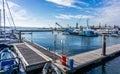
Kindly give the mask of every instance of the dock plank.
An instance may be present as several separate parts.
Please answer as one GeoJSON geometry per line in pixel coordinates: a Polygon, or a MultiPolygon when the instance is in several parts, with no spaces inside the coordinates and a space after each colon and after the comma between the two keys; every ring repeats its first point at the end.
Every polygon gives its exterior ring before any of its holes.
{"type": "MultiPolygon", "coordinates": [[[[48,61],[47,61],[42,57],[37,54],[33,51],[27,46],[23,43],[24,44],[18,44],[14,46],[16,46],[18,50],[16,50],[20,52],[21,55],[22,53],[23,58],[22,56],[22,60],[24,57],[25,61],[29,64],[25,65],[26,71],[30,71],[41,67],[47,62],[50,62],[48,61]]],[[[20,56],[19,53],[18,56],[20,56]]],[[[23,63],[25,63],[24,61],[23,63]]]]}
{"type": "Polygon", "coordinates": [[[50,57],[50,58],[55,60],[60,59],[60,56],[53,53],[47,50],[39,45],[36,44],[28,41],[24,41],[26,42],[30,45],[37,49],[38,50],[43,53],[47,56],[50,57]]]}
{"type": "MultiPolygon", "coordinates": [[[[96,62],[108,57],[115,54],[116,53],[120,52],[120,44],[115,44],[117,45],[113,45],[106,48],[106,56],[103,56],[102,53],[102,48],[87,52],[83,53],[82,53],[68,57],[69,59],[73,59],[74,61],[74,69],[72,70],[76,70],[79,69],[88,65],[96,62]]],[[[73,71],[69,69],[69,67],[61,65],[59,59],[56,64],[62,71],[64,73],[69,72],[73,71]],[[65,68],[67,69],[64,69],[65,68]]]]}
{"type": "Polygon", "coordinates": [[[46,60],[41,57],[31,50],[30,50],[29,46],[28,48],[25,44],[19,44],[21,45],[16,45],[16,46],[24,57],[27,61],[29,65],[37,63],[46,62],[46,60]],[[31,58],[32,58],[32,59],[31,60],[31,58]]]}

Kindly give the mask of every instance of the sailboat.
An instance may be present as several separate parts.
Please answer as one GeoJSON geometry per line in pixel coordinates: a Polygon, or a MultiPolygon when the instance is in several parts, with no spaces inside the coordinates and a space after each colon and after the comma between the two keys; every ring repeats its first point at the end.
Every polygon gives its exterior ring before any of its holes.
{"type": "Polygon", "coordinates": [[[4,34],[3,39],[5,40],[0,40],[0,74],[22,74],[20,73],[24,74],[23,73],[25,74],[24,70],[22,66],[22,64],[20,60],[16,54],[15,54],[13,46],[9,45],[10,44],[13,42],[17,41],[13,39],[11,42],[11,40],[7,40],[7,36],[10,36],[12,34],[6,34],[6,30],[5,19],[6,21],[5,16],[5,9],[4,5],[5,7],[4,3],[5,5],[5,1],[7,5],[7,0],[3,0],[3,19],[4,29],[3,33],[4,31],[3,36],[4,34]]]}
{"type": "Polygon", "coordinates": [[[3,9],[2,11],[0,8],[0,44],[4,44],[17,43],[18,41],[16,38],[16,37],[14,33],[14,32],[16,29],[15,24],[14,27],[15,29],[12,28],[9,18],[8,17],[8,21],[11,27],[12,31],[9,31],[9,33],[6,33],[6,20],[5,15],[6,17],[5,10],[5,3],[7,7],[8,8],[11,19],[13,23],[14,25],[14,23],[11,12],[9,6],[7,2],[7,0],[4,0],[2,1],[3,5],[3,9]],[[3,22],[2,24],[2,15],[1,14],[3,10],[3,22]],[[3,26],[1,25],[3,24],[3,26]]]}

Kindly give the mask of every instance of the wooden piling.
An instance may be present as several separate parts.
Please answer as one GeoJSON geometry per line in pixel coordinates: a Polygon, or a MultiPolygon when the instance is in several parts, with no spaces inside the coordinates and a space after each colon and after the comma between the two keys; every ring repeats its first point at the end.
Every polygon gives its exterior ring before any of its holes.
{"type": "Polygon", "coordinates": [[[102,36],[102,55],[104,55],[105,57],[106,53],[106,38],[104,34],[102,36]]]}

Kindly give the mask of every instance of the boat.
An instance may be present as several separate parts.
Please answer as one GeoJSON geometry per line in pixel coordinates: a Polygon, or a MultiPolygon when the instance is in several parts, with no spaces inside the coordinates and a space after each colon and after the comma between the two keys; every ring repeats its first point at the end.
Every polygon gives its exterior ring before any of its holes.
{"type": "MultiPolygon", "coordinates": [[[[12,19],[13,20],[12,15],[10,11],[9,6],[6,0],[4,0],[2,1],[3,4],[2,4],[3,7],[2,10],[0,9],[0,44],[12,44],[12,43],[18,43],[20,41],[16,38],[15,33],[16,32],[16,28],[14,23],[14,27],[11,26],[11,27],[8,27],[6,26],[6,19],[5,16],[7,15],[5,14],[5,10],[7,8],[9,9],[9,13],[11,14],[9,15],[12,19]],[[2,22],[1,21],[2,20],[2,17],[1,16],[3,16],[3,26],[2,26],[2,22]],[[1,14],[1,12],[3,13],[1,14]],[[4,6],[7,6],[7,7],[4,6]],[[9,28],[9,29],[6,29],[9,28]],[[2,15],[2,14],[4,14],[2,15]],[[3,12],[2,11],[3,11],[3,12]]],[[[12,23],[13,25],[14,21],[12,21],[11,23],[8,24],[11,24],[12,23]]]]}
{"type": "Polygon", "coordinates": [[[4,44],[0,44],[0,51],[7,47],[10,47],[8,45],[4,44]]]}
{"type": "MultiPolygon", "coordinates": [[[[9,45],[7,44],[18,43],[18,39],[16,39],[15,34],[16,33],[14,33],[16,29],[13,31],[13,30],[11,27],[12,31],[8,33],[6,31],[5,16],[5,3],[8,4],[6,0],[3,0],[3,16],[4,20],[3,18],[4,25],[3,23],[4,27],[4,31],[2,31],[2,28],[0,32],[1,32],[0,39],[0,74],[26,74],[24,69],[22,65],[22,63],[18,56],[17,55],[16,53],[15,55],[14,49],[12,45],[9,45]]],[[[8,8],[9,8],[9,7],[7,4],[8,8]]],[[[12,16],[10,13],[11,16],[12,18],[12,16]]],[[[10,12],[10,10],[8,11],[10,12]]],[[[1,16],[0,18],[1,20],[1,16]]]]}
{"type": "Polygon", "coordinates": [[[46,63],[43,68],[42,73],[43,74],[62,74],[61,71],[56,67],[58,66],[53,65],[55,64],[50,63],[46,63]]]}
{"type": "Polygon", "coordinates": [[[79,35],[83,36],[92,37],[98,36],[98,34],[94,32],[94,31],[90,29],[88,29],[80,31],[79,35]]]}
{"type": "Polygon", "coordinates": [[[76,23],[76,28],[69,28],[65,30],[67,31],[64,31],[70,35],[78,35],[80,30],[78,27],[78,23],[76,23]]]}
{"type": "Polygon", "coordinates": [[[98,36],[98,32],[97,34],[94,30],[92,30],[88,24],[89,23],[88,20],[89,21],[88,17],[86,22],[87,22],[87,28],[82,30],[82,31],[79,32],[79,35],[90,37],[94,37],[98,36]]]}
{"type": "Polygon", "coordinates": [[[18,57],[16,55],[11,49],[12,49],[12,47],[4,44],[0,44],[0,46],[3,46],[1,47],[0,47],[1,51],[0,49],[0,74],[2,73],[3,74],[9,74],[7,73],[11,74],[15,74],[19,73],[19,69],[20,61],[18,57]]]}

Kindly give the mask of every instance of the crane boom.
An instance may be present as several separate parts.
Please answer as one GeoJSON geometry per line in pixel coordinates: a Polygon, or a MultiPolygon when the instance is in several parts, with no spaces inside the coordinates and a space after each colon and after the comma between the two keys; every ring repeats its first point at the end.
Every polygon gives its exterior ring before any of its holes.
{"type": "Polygon", "coordinates": [[[61,25],[56,22],[57,23],[55,24],[61,28],[63,28],[61,25]]]}

